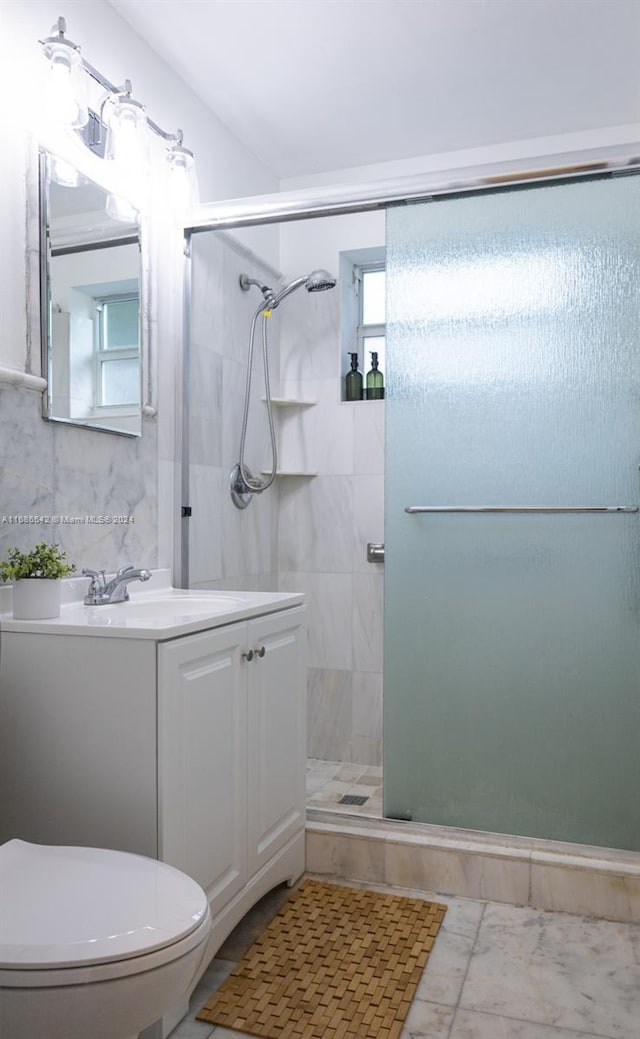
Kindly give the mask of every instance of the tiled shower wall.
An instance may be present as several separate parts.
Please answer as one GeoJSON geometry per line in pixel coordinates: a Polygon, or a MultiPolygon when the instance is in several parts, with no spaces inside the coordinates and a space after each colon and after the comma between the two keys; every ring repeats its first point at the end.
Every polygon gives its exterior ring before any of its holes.
{"type": "Polygon", "coordinates": [[[282,427],[283,461],[287,452],[290,467],[317,472],[315,477],[281,479],[280,484],[279,546],[280,586],[283,590],[303,589],[309,600],[309,624],[308,755],[313,758],[371,765],[382,764],[382,648],[383,566],[366,562],[366,542],[383,541],[383,440],[384,402],[341,403],[340,289],[312,295],[300,291],[287,301],[287,312],[282,319],[281,346],[282,394],[316,401],[315,406],[287,410],[282,427]]]}
{"type": "MultiPolygon", "coordinates": [[[[277,274],[224,234],[207,233],[194,236],[192,247],[192,274],[191,339],[189,389],[190,490],[189,501],[193,512],[190,522],[189,585],[193,588],[250,588],[260,590],[277,590],[277,492],[272,489],[255,498],[246,510],[237,510],[229,496],[229,475],[238,455],[245,387],[251,319],[262,298],[258,289],[243,293],[238,284],[241,271],[272,285],[277,274]]],[[[264,395],[260,322],[257,329],[251,411],[246,460],[256,475],[267,460],[264,447],[268,442],[268,429],[261,399],[264,395]]],[[[279,358],[278,323],[274,320],[269,327],[269,354],[273,380],[277,380],[279,358]]]]}
{"type": "MultiPolygon", "coordinates": [[[[229,498],[229,472],[238,455],[251,317],[261,299],[258,289],[243,294],[237,283],[241,271],[273,285],[278,274],[244,251],[228,235],[209,233],[194,236],[190,381],[190,581],[190,587],[304,591],[307,595],[309,640],[308,753],[312,758],[381,765],[382,735],[382,614],[383,566],[366,562],[366,542],[383,540],[383,438],[384,402],[341,403],[340,289],[311,295],[302,288],[286,299],[268,322],[272,395],[314,401],[314,405],[275,409],[280,470],[318,474],[279,477],[274,486],[240,512],[229,498]]],[[[257,328],[255,370],[247,460],[254,471],[270,461],[264,406],[259,323],[257,328]]],[[[285,281],[324,263],[307,228],[299,228],[314,258],[288,258],[285,281]]],[[[345,248],[377,244],[358,234],[345,248]]],[[[336,250],[326,265],[337,273],[338,257],[336,250]]]]}

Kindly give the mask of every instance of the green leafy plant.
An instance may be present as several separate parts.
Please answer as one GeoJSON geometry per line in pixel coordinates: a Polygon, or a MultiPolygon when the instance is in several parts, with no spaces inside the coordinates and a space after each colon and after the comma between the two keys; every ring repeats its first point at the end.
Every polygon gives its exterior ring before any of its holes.
{"type": "Polygon", "coordinates": [[[31,578],[56,579],[63,577],[75,571],[75,565],[66,561],[66,552],[62,551],[58,544],[48,544],[44,542],[38,542],[30,552],[24,553],[15,548],[9,550],[4,560],[0,561],[0,580],[4,582],[31,578]]]}

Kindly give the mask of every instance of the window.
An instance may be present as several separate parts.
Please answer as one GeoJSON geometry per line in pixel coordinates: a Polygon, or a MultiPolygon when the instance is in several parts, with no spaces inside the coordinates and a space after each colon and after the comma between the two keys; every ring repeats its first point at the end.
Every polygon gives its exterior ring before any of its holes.
{"type": "Polygon", "coordinates": [[[139,405],[141,397],[140,376],[140,337],[139,298],[137,294],[107,296],[96,299],[95,399],[96,406],[101,408],[139,405]]]}
{"type": "Polygon", "coordinates": [[[386,274],[384,261],[353,265],[353,274],[358,303],[357,350],[363,376],[371,369],[371,352],[377,352],[379,369],[384,373],[385,369],[385,292],[386,274]]]}

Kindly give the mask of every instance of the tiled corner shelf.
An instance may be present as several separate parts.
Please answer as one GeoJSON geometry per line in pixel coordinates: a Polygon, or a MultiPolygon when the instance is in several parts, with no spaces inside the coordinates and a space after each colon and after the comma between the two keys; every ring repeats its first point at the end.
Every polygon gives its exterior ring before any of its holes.
{"type": "MultiPolygon", "coordinates": [[[[276,471],[276,477],[314,478],[318,476],[318,472],[302,471],[293,471],[285,470],[285,471],[276,471]]],[[[269,471],[263,470],[262,471],[261,475],[270,475],[269,471]]]]}
{"type": "MultiPolygon", "coordinates": [[[[284,408],[307,407],[311,407],[316,405],[318,401],[312,400],[307,400],[295,398],[282,398],[272,397],[271,402],[274,407],[284,408]]],[[[266,397],[261,399],[266,402],[266,397]]]]}
{"type": "MultiPolygon", "coordinates": [[[[312,407],[318,404],[316,400],[303,399],[299,398],[273,397],[271,399],[272,406],[283,409],[304,408],[312,407]]],[[[281,470],[276,473],[277,478],[313,478],[318,476],[317,472],[302,470],[281,470]]],[[[268,473],[263,470],[263,475],[271,475],[268,473]]],[[[266,398],[261,399],[266,402],[266,398]]]]}

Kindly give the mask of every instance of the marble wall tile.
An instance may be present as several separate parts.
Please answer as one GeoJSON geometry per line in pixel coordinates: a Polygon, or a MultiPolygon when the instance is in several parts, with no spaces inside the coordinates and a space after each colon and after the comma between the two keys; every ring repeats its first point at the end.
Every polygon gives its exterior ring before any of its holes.
{"type": "Polygon", "coordinates": [[[214,233],[195,234],[192,239],[192,277],[190,319],[191,323],[190,335],[192,347],[201,350],[214,351],[221,355],[225,354],[226,341],[224,337],[224,312],[225,308],[224,285],[224,245],[222,239],[214,233]]]}
{"type": "Polygon", "coordinates": [[[279,561],[283,569],[291,571],[295,570],[343,573],[350,573],[355,549],[352,524],[353,504],[353,489],[350,477],[319,477],[313,481],[282,480],[279,489],[279,561]]]}
{"type": "Polygon", "coordinates": [[[174,461],[159,459],[158,467],[158,566],[173,569],[174,559],[174,538],[176,526],[176,520],[177,506],[175,494],[176,493],[177,467],[174,461]]]}
{"type": "Polygon", "coordinates": [[[548,913],[525,907],[489,905],[485,911],[460,999],[463,1008],[616,1039],[629,1039],[636,1034],[640,1015],[640,961],[638,957],[637,926],[600,921],[559,913],[548,913]]]}
{"type": "Polygon", "coordinates": [[[383,667],[383,573],[369,572],[363,574],[357,573],[353,575],[353,612],[352,616],[353,648],[352,666],[354,670],[365,672],[381,672],[383,667]]]}
{"type": "Polygon", "coordinates": [[[309,454],[315,463],[314,469],[323,475],[351,475],[353,471],[354,410],[352,405],[341,403],[336,393],[336,379],[326,379],[316,382],[318,403],[315,407],[305,410],[306,429],[310,445],[309,454]]]}
{"type": "Polygon", "coordinates": [[[317,293],[308,293],[303,288],[286,299],[280,308],[281,332],[281,371],[284,378],[299,381],[305,378],[338,379],[340,370],[339,347],[339,317],[340,305],[339,292],[335,290],[317,293]]]}
{"type": "Polygon", "coordinates": [[[190,492],[189,499],[192,510],[192,516],[189,522],[189,586],[198,583],[220,580],[223,570],[222,557],[223,551],[221,535],[222,519],[222,504],[225,485],[224,471],[211,465],[190,465],[190,492]]]}
{"type": "MultiPolygon", "coordinates": [[[[377,743],[381,746],[382,737],[383,709],[383,682],[382,675],[378,673],[353,671],[352,680],[352,705],[351,728],[354,737],[361,737],[377,743]]],[[[381,765],[381,759],[376,761],[364,761],[363,764],[372,765],[381,765]]],[[[352,760],[359,760],[353,755],[352,760]]]]}
{"type": "Polygon", "coordinates": [[[366,401],[360,406],[354,409],[354,473],[361,475],[384,475],[384,422],[385,406],[383,401],[366,401]]]}
{"type": "MultiPolygon", "coordinates": [[[[353,556],[353,568],[355,572],[384,575],[384,564],[380,563],[371,564],[367,559],[366,547],[369,542],[384,542],[384,476],[380,475],[362,476],[357,475],[353,477],[353,520],[355,531],[356,549],[353,556]]],[[[380,630],[380,642],[382,639],[382,630],[380,630]]]]}
{"type": "Polygon", "coordinates": [[[225,460],[223,454],[223,357],[211,351],[200,349],[193,349],[190,363],[189,430],[189,446],[190,462],[193,464],[222,466],[225,460]]]}
{"type": "MultiPolygon", "coordinates": [[[[353,733],[351,739],[351,761],[367,765],[381,766],[382,762],[382,738],[375,738],[363,736],[353,733]]],[[[382,815],[382,804],[378,806],[382,815]]]]}
{"type": "MultiPolygon", "coordinates": [[[[246,363],[237,358],[225,358],[223,360],[222,389],[223,402],[222,411],[222,453],[223,463],[230,471],[238,460],[245,390],[246,372],[246,363]]],[[[253,460],[255,445],[251,444],[247,446],[246,458],[253,460]]]]}
{"type": "MultiPolygon", "coordinates": [[[[241,358],[245,364],[248,352],[250,329],[253,316],[263,300],[262,292],[256,287],[252,287],[246,292],[241,289],[239,283],[240,274],[244,273],[257,280],[270,285],[274,283],[273,272],[255,258],[252,260],[237,252],[224,240],[223,253],[222,298],[224,306],[223,325],[223,336],[219,351],[224,356],[230,358],[241,358]]],[[[276,310],[273,318],[269,319],[268,340],[270,345],[269,362],[275,378],[278,373],[280,365],[280,316],[276,310]]],[[[256,325],[256,353],[261,354],[261,318],[256,325]]]]}
{"type": "Polygon", "coordinates": [[[308,720],[307,729],[308,755],[313,758],[331,761],[348,761],[350,757],[351,717],[352,709],[352,681],[350,672],[310,669],[308,676],[307,716],[308,720]]]}
{"type": "Polygon", "coordinates": [[[540,909],[555,910],[582,915],[590,915],[614,921],[640,923],[640,876],[605,874],[589,870],[569,869],[558,866],[541,864],[534,861],[531,868],[531,905],[540,909]]]}
{"type": "Polygon", "coordinates": [[[53,500],[56,484],[54,461],[53,425],[43,420],[41,415],[42,399],[40,393],[23,391],[7,386],[0,386],[0,442],[2,446],[2,463],[0,467],[0,551],[13,546],[25,549],[38,540],[61,540],[56,534],[52,539],[44,524],[33,527],[23,526],[11,521],[12,516],[50,515],[54,512],[53,500]]]}
{"type": "Polygon", "coordinates": [[[220,474],[221,486],[221,525],[219,534],[222,547],[222,572],[220,576],[224,578],[237,578],[245,574],[263,573],[275,570],[275,543],[277,498],[274,487],[255,497],[246,509],[240,510],[233,505],[229,493],[229,474],[224,468],[220,474]]]}
{"type": "Polygon", "coordinates": [[[307,597],[308,609],[308,667],[325,670],[351,670],[352,652],[351,620],[352,610],[352,580],[350,574],[335,574],[283,571],[280,578],[281,591],[304,591],[307,597]]]}
{"type": "Polygon", "coordinates": [[[0,390],[0,441],[2,445],[2,465],[0,472],[0,513],[6,515],[29,515],[67,518],[65,522],[22,525],[0,523],[0,543],[26,548],[38,540],[58,541],[79,569],[89,566],[113,571],[130,560],[141,566],[157,567],[157,494],[156,423],[151,420],[144,421],[142,438],[124,437],[42,420],[40,394],[3,386],[0,390]],[[98,517],[132,517],[133,523],[95,522],[98,517]]]}
{"type": "Polygon", "coordinates": [[[528,898],[530,874],[528,859],[516,861],[454,849],[437,848],[419,841],[415,843],[397,842],[391,839],[386,842],[385,855],[385,881],[392,885],[438,891],[478,899],[490,899],[516,904],[525,904],[528,898]]]}

